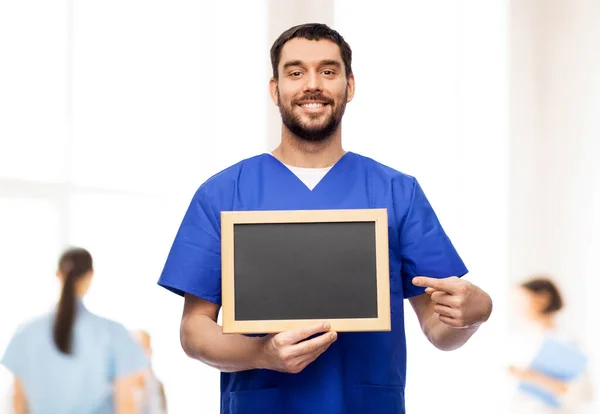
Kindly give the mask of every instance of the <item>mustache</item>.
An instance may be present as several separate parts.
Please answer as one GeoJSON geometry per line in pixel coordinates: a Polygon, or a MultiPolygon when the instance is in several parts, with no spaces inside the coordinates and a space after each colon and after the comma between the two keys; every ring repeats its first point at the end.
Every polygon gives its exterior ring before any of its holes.
{"type": "Polygon", "coordinates": [[[330,105],[334,103],[334,100],[326,97],[320,94],[314,94],[310,95],[305,95],[292,101],[292,104],[297,104],[302,101],[309,101],[313,100],[317,101],[321,101],[325,103],[330,105]]]}

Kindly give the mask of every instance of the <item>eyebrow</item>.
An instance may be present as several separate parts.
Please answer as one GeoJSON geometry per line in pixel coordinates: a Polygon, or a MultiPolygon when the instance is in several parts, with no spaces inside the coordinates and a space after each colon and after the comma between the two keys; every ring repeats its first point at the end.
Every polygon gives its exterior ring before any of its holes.
{"type": "Polygon", "coordinates": [[[341,68],[341,64],[339,61],[335,60],[323,60],[320,62],[320,66],[334,66],[338,68],[341,68]]]}
{"type": "MultiPolygon", "coordinates": [[[[341,64],[340,62],[336,60],[327,59],[325,60],[321,60],[319,63],[320,66],[334,66],[338,68],[341,68],[341,64]]],[[[299,60],[295,60],[293,61],[289,61],[285,63],[284,62],[283,68],[284,70],[294,66],[302,66],[303,63],[299,60]]]]}

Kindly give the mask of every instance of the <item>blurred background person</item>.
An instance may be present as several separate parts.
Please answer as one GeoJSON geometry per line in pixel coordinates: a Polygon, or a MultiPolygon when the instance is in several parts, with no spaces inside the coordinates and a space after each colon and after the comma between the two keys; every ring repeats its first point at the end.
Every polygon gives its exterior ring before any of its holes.
{"type": "Polygon", "coordinates": [[[517,383],[517,389],[511,400],[512,412],[527,414],[577,414],[593,399],[592,386],[587,366],[587,357],[580,348],[576,335],[568,329],[568,323],[560,319],[564,305],[562,296],[557,286],[549,277],[536,277],[520,284],[517,289],[516,314],[518,326],[516,336],[512,341],[512,363],[507,370],[517,383]]]}
{"type": "Polygon", "coordinates": [[[144,350],[149,361],[150,365],[139,377],[136,383],[135,396],[136,404],[139,408],[139,414],[168,414],[166,396],[163,383],[158,380],[151,363],[153,352],[151,342],[151,337],[149,333],[142,330],[133,332],[133,336],[144,350]]]}
{"type": "Polygon", "coordinates": [[[133,398],[134,381],[149,364],[140,346],[134,342],[125,327],[118,323],[98,316],[87,310],[82,301],[90,286],[94,274],[92,258],[89,252],[81,248],[73,248],[64,252],[60,258],[57,275],[62,285],[62,292],[56,310],[21,325],[7,347],[1,362],[14,374],[13,407],[15,414],[92,414],[107,413],[128,414],[137,413],[133,398]]]}

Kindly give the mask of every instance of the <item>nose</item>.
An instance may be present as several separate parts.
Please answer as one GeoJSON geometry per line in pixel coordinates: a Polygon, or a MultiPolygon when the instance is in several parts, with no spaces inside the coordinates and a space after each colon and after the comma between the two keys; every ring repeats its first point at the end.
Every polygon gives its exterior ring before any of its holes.
{"type": "Polygon", "coordinates": [[[323,89],[322,79],[316,71],[310,71],[305,78],[306,79],[305,88],[305,92],[321,92],[323,89]]]}

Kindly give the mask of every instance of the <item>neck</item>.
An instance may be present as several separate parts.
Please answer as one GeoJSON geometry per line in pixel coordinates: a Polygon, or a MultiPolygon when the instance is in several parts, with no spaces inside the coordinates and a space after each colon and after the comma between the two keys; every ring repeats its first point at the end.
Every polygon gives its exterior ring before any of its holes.
{"type": "Polygon", "coordinates": [[[89,280],[84,278],[84,279],[77,281],[77,282],[75,286],[75,295],[78,300],[82,300],[85,295],[86,295],[89,288],[90,282],[89,280]]]}
{"type": "Polygon", "coordinates": [[[284,164],[304,168],[325,168],[334,165],[345,153],[341,143],[341,126],[329,137],[319,142],[311,142],[300,139],[284,126],[282,128],[282,138],[279,146],[273,150],[272,155],[284,164]]]}
{"type": "Polygon", "coordinates": [[[554,320],[551,315],[539,315],[537,318],[537,322],[541,325],[544,331],[550,330],[554,328],[555,324],[554,320]]]}

